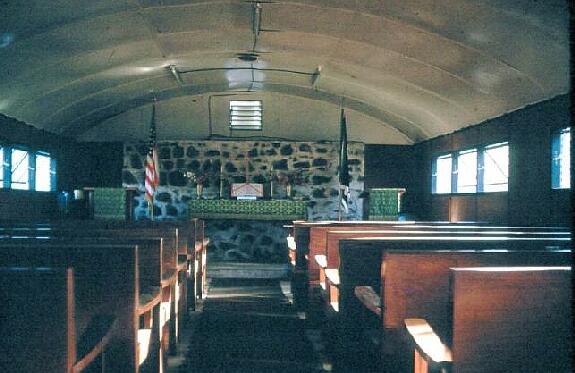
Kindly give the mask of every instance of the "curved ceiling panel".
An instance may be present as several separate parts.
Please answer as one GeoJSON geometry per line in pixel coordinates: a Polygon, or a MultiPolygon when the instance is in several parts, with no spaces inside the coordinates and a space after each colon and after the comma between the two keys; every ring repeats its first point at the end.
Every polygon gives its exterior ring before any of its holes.
{"type": "MultiPolygon", "coordinates": [[[[258,92],[249,94],[243,93],[207,94],[170,98],[157,103],[156,114],[157,137],[161,141],[199,139],[219,139],[229,137],[281,138],[297,141],[337,141],[339,136],[339,104],[280,93],[258,92]],[[229,99],[239,99],[262,100],[264,108],[262,131],[229,131],[228,119],[229,99]],[[306,122],[301,121],[302,116],[306,118],[306,122]]],[[[151,105],[147,104],[108,119],[83,133],[79,139],[85,141],[102,141],[112,132],[116,134],[116,141],[148,141],[151,114],[151,105]]],[[[355,110],[346,110],[349,140],[370,143],[410,144],[409,139],[397,130],[355,110]]]]}
{"type": "Polygon", "coordinates": [[[191,111],[198,129],[189,133],[176,120],[187,117],[185,100],[194,100],[198,106],[211,95],[229,92],[252,91],[265,98],[270,126],[265,136],[285,137],[284,133],[300,133],[317,139],[322,130],[328,139],[337,127],[337,120],[317,120],[324,115],[313,110],[333,111],[341,102],[353,112],[359,127],[357,134],[382,131],[382,136],[369,136],[383,143],[410,143],[447,133],[569,91],[569,13],[563,1],[496,0],[395,0],[391,1],[299,0],[273,2],[173,0],[96,0],[80,6],[73,0],[33,1],[8,3],[0,17],[0,61],[0,111],[41,128],[83,139],[91,138],[104,127],[113,137],[140,125],[139,119],[155,92],[162,106],[176,111],[165,117],[173,129],[172,138],[205,137],[206,107],[191,111]],[[296,102],[302,109],[297,120],[286,114],[282,104],[296,102]],[[239,52],[258,54],[252,63],[237,59],[239,52]],[[319,127],[299,132],[299,125],[306,124],[319,127]],[[179,84],[169,68],[172,64],[179,73],[179,84]],[[114,118],[123,118],[123,129],[114,118]]]}

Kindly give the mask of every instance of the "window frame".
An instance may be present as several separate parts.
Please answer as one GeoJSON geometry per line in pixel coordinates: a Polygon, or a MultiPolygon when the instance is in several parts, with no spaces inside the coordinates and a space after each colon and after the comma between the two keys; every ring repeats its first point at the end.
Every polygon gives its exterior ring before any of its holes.
{"type": "Polygon", "coordinates": [[[34,154],[34,167],[33,171],[34,175],[34,191],[39,192],[51,192],[55,191],[56,173],[56,164],[54,159],[49,152],[42,151],[37,151],[31,154],[34,154]],[[38,166],[37,168],[38,157],[46,157],[49,161],[48,179],[49,181],[49,190],[38,190],[38,166]]]}
{"type": "Polygon", "coordinates": [[[4,189],[5,188],[4,183],[5,175],[7,174],[5,168],[5,155],[4,157],[5,151],[5,146],[2,144],[0,144],[0,189],[4,189]]]}
{"type": "Polygon", "coordinates": [[[21,190],[30,191],[34,190],[34,178],[32,175],[33,172],[31,171],[35,169],[35,157],[30,156],[34,154],[24,147],[16,146],[10,147],[10,189],[15,190],[21,190]],[[17,151],[25,153],[27,158],[27,169],[23,172],[26,176],[26,188],[15,188],[14,185],[15,184],[14,177],[14,152],[17,151]]]}
{"type": "Polygon", "coordinates": [[[0,147],[3,151],[3,164],[0,164],[3,170],[3,178],[0,182],[0,189],[9,190],[14,190],[31,192],[48,193],[55,192],[57,189],[57,162],[52,153],[42,150],[35,150],[26,146],[18,145],[12,145],[0,144],[0,147]],[[25,152],[28,158],[27,181],[27,188],[14,188],[13,185],[12,154],[14,150],[25,152]],[[48,157],[50,161],[50,190],[46,191],[42,191],[36,190],[36,160],[38,156],[48,157]]]}
{"type": "MultiPolygon", "coordinates": [[[[482,176],[481,193],[492,193],[509,192],[509,143],[506,141],[502,142],[489,144],[482,147],[481,152],[483,156],[482,159],[481,172],[482,176]],[[507,182],[505,183],[506,187],[506,190],[486,191],[485,188],[486,187],[485,180],[485,163],[486,165],[485,159],[486,151],[493,149],[501,148],[502,147],[507,147],[507,173],[506,178],[507,182]]],[[[490,185],[501,185],[499,184],[487,184],[490,185]]]]}
{"type": "Polygon", "coordinates": [[[494,143],[485,144],[451,151],[438,153],[432,157],[432,187],[431,193],[434,195],[473,195],[480,194],[503,193],[507,193],[509,190],[509,153],[510,145],[507,140],[494,143]],[[508,150],[507,189],[500,191],[485,191],[485,176],[484,172],[485,160],[485,151],[491,149],[507,146],[508,150]],[[473,151],[477,152],[476,177],[476,191],[474,192],[467,191],[463,192],[458,192],[458,161],[459,155],[467,153],[473,151]],[[436,164],[438,159],[450,155],[452,160],[451,185],[451,192],[440,193],[436,192],[436,164]]]}
{"type": "Polygon", "coordinates": [[[470,148],[454,152],[456,161],[456,165],[455,166],[452,174],[454,179],[451,183],[455,185],[455,190],[454,194],[474,194],[478,193],[479,187],[478,183],[479,177],[479,157],[480,149],[475,147],[470,148]],[[462,185],[461,187],[469,186],[468,187],[474,186],[476,191],[459,191],[460,187],[459,183],[460,179],[459,160],[460,156],[471,153],[476,153],[475,162],[475,185],[462,185]]]}
{"type": "Polygon", "coordinates": [[[554,131],[551,136],[551,190],[569,190],[572,186],[571,179],[572,179],[570,163],[571,163],[572,133],[571,128],[567,126],[554,131]],[[569,154],[568,170],[569,173],[567,178],[568,182],[568,186],[561,186],[561,171],[564,158],[561,151],[561,136],[567,132],[569,133],[569,146],[567,147],[569,154]]]}
{"type": "Polygon", "coordinates": [[[453,154],[450,152],[446,153],[440,154],[433,158],[432,165],[432,194],[443,195],[453,194],[453,179],[454,159],[453,154]],[[437,184],[438,178],[437,171],[438,173],[437,166],[437,161],[442,158],[445,159],[449,158],[451,161],[451,170],[449,174],[450,176],[450,183],[449,181],[450,189],[448,192],[437,192],[437,184]]]}

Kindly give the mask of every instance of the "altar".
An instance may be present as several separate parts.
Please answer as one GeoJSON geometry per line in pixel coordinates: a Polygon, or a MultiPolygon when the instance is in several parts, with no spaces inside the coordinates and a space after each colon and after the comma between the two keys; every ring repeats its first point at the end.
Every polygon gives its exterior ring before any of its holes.
{"type": "Polygon", "coordinates": [[[189,201],[188,208],[189,218],[216,219],[227,219],[281,221],[305,220],[307,216],[307,205],[305,201],[283,200],[229,200],[223,199],[215,200],[200,199],[189,201]]]}

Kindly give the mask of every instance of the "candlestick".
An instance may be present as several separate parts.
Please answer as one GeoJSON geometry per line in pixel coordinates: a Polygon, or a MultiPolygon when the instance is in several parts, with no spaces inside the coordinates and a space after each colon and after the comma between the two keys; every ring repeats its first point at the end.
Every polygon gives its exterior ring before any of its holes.
{"type": "Polygon", "coordinates": [[[224,168],[223,166],[223,162],[221,158],[221,148],[220,151],[220,192],[220,199],[224,199],[223,178],[223,172],[224,168]]]}

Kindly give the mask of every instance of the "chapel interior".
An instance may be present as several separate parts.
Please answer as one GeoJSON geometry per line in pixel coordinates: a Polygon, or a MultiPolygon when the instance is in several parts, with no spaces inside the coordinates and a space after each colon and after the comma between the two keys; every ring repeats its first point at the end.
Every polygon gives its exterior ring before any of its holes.
{"type": "Polygon", "coordinates": [[[561,0],[126,0],[0,1],[0,299],[0,370],[7,372],[149,372],[384,373],[572,372],[572,246],[573,208],[571,194],[571,3],[561,0]]]}

